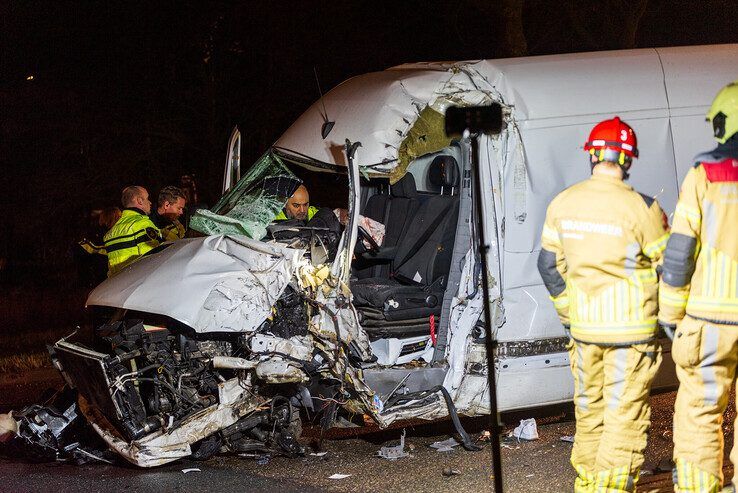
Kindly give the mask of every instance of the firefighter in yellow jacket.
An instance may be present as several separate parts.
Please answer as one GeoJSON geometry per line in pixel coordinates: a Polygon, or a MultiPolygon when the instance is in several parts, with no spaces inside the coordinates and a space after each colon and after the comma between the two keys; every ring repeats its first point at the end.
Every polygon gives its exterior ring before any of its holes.
{"type": "Polygon", "coordinates": [[[633,159],[638,156],[636,136],[631,127],[617,117],[596,124],[583,148],[590,153],[592,177],[559,193],[549,205],[542,234],[538,268],[560,318],[570,335],[569,352],[575,387],[576,433],[570,461],[579,475],[575,481],[575,492],[609,492],[634,491],[642,463],[650,419],[649,392],[651,383],[661,362],[661,349],[656,339],[658,282],[657,271],[668,237],[664,213],[653,198],[640,194],[624,182],[633,159]]]}
{"type": "MultiPolygon", "coordinates": [[[[713,151],[697,156],[696,163],[684,179],[674,217],[672,233],[664,255],[663,274],[659,296],[659,319],[662,325],[676,328],[672,351],[680,384],[675,406],[674,431],[675,492],[718,492],[722,486],[723,435],[721,426],[731,387],[735,380],[738,357],[738,175],[738,80],[719,92],[706,117],[712,124],[718,145],[713,151]]],[[[729,456],[735,466],[738,458],[735,446],[729,456]]],[[[738,484],[738,474],[733,475],[733,485],[738,484]]]]}
{"type": "Polygon", "coordinates": [[[120,218],[104,236],[104,242],[108,257],[108,276],[112,276],[145,254],[157,247],[161,242],[160,232],[148,216],[151,211],[151,203],[147,190],[139,186],[130,186],[123,190],[122,197],[122,203],[125,208],[122,213],[120,218]]]}

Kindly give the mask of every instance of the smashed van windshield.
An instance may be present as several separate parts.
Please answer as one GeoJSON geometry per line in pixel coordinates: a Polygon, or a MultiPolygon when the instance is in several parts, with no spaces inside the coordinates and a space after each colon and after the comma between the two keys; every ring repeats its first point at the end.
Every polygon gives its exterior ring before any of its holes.
{"type": "Polygon", "coordinates": [[[230,234],[244,235],[257,240],[266,236],[266,227],[283,208],[288,199],[301,182],[285,165],[280,158],[268,150],[249,170],[233,189],[226,193],[211,210],[200,209],[192,216],[190,226],[193,229],[207,235],[230,234]]]}

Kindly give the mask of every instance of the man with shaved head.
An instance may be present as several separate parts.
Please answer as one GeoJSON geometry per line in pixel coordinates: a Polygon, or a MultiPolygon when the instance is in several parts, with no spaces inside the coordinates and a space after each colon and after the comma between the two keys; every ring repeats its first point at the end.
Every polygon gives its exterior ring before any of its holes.
{"type": "Polygon", "coordinates": [[[159,245],[161,241],[160,232],[148,216],[151,211],[151,203],[148,192],[143,186],[129,186],[123,190],[121,200],[124,208],[120,218],[104,236],[105,247],[108,257],[108,277],[114,275],[139,258],[159,245]]]}
{"type": "Polygon", "coordinates": [[[283,221],[291,219],[295,219],[305,221],[309,221],[318,212],[319,208],[310,205],[310,200],[309,193],[306,187],[300,184],[288,200],[283,209],[274,219],[274,221],[283,221]]]}

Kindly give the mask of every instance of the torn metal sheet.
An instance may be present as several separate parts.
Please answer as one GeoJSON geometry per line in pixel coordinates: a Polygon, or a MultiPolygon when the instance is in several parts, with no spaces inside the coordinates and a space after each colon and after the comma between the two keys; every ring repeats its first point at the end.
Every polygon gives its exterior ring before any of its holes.
{"type": "Polygon", "coordinates": [[[378,452],[377,451],[377,456],[388,460],[396,460],[407,457],[412,457],[412,455],[405,451],[405,443],[406,431],[404,428],[401,435],[399,444],[392,446],[382,446],[378,452]]]}
{"type": "Polygon", "coordinates": [[[165,464],[192,454],[191,445],[235,423],[241,418],[254,411],[262,402],[237,384],[228,386],[228,394],[236,394],[240,397],[227,403],[212,406],[190,417],[178,426],[167,431],[161,431],[150,434],[139,440],[126,442],[110,429],[104,419],[89,410],[87,416],[96,432],[103,438],[110,448],[131,463],[140,467],[152,467],[165,464]]]}
{"type": "Polygon", "coordinates": [[[110,306],[169,316],[191,327],[198,332],[247,332],[255,330],[271,313],[271,308],[284,291],[293,275],[293,269],[298,265],[302,252],[274,244],[268,244],[243,237],[219,235],[178,241],[156,254],[144,257],[132,264],[117,275],[106,280],[91,292],[86,305],[110,306]],[[177,296],[172,295],[171,286],[177,286],[177,296]]]}
{"type": "Polygon", "coordinates": [[[461,445],[455,438],[452,437],[448,439],[443,441],[438,441],[431,444],[430,447],[434,449],[438,452],[448,452],[453,451],[454,447],[461,445]]]}
{"type": "Polygon", "coordinates": [[[0,455],[16,459],[23,459],[35,462],[68,462],[80,465],[93,461],[111,463],[111,458],[104,445],[95,435],[82,415],[76,401],[77,393],[66,386],[62,391],[58,392],[45,404],[29,406],[21,410],[2,415],[3,433],[0,439],[0,455]]]}

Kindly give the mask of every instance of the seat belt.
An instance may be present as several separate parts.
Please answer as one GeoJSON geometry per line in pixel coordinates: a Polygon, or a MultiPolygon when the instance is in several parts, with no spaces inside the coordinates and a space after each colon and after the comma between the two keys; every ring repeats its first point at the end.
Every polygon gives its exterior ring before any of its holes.
{"type": "Polygon", "coordinates": [[[415,255],[426,242],[434,231],[438,228],[438,220],[444,217],[454,204],[454,200],[450,200],[449,202],[439,214],[430,221],[427,227],[418,238],[409,251],[397,265],[393,266],[392,277],[394,277],[394,273],[398,271],[403,265],[415,255]]]}

